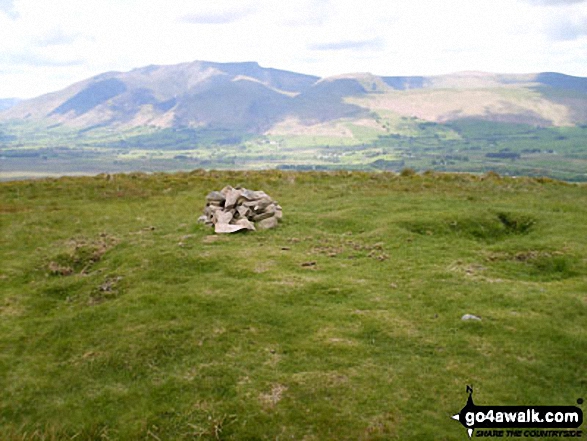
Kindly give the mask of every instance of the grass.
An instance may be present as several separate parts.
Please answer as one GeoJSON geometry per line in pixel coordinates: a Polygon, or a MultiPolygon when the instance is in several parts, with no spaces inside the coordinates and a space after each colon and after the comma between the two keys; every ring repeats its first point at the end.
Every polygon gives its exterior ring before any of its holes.
{"type": "Polygon", "coordinates": [[[572,405],[587,393],[587,264],[586,187],[542,179],[446,174],[240,172],[196,171],[188,173],[69,177],[0,183],[0,440],[192,440],[295,439],[314,440],[465,439],[463,428],[449,417],[465,405],[465,385],[473,384],[477,404],[514,405],[572,405]],[[228,184],[263,190],[278,200],[284,209],[284,222],[276,230],[218,237],[197,221],[207,193],[228,184]],[[482,317],[481,323],[460,321],[467,312],[482,317]]]}

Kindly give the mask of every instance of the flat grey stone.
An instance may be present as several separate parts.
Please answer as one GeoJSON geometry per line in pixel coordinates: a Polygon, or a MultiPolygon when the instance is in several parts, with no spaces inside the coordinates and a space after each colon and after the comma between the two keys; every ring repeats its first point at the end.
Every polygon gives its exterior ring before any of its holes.
{"type": "Polygon", "coordinates": [[[252,201],[260,199],[265,196],[264,192],[243,189],[242,195],[241,195],[243,199],[245,199],[249,201],[252,201]]]}
{"type": "Polygon", "coordinates": [[[257,203],[257,200],[252,200],[254,201],[250,201],[242,202],[241,205],[249,208],[253,209],[257,203]]]}
{"type": "Polygon", "coordinates": [[[252,219],[254,222],[258,222],[266,219],[274,217],[275,213],[273,212],[263,212],[263,213],[253,216],[252,219]]]}
{"type": "Polygon", "coordinates": [[[215,226],[215,233],[221,234],[226,233],[233,233],[241,230],[246,229],[246,227],[241,225],[234,225],[222,223],[217,223],[215,226]]]}

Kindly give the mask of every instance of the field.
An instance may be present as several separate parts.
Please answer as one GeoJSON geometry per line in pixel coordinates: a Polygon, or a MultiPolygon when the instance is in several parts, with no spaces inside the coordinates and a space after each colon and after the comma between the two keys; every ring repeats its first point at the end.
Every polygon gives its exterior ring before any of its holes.
{"type": "Polygon", "coordinates": [[[339,122],[308,127],[300,126],[298,135],[290,126],[288,134],[252,135],[217,129],[166,129],[140,128],[124,131],[114,131],[100,128],[84,131],[77,131],[61,127],[47,128],[28,123],[15,123],[0,125],[0,180],[71,174],[91,174],[140,171],[147,172],[192,170],[196,168],[253,170],[270,169],[306,171],[311,170],[328,170],[399,171],[408,167],[420,171],[425,170],[482,173],[493,171],[504,175],[546,177],[569,181],[587,181],[587,155],[586,150],[587,126],[563,127],[539,127],[521,124],[464,119],[442,124],[399,116],[390,112],[373,113],[371,120],[339,122]]]}
{"type": "Polygon", "coordinates": [[[465,440],[464,428],[450,418],[466,404],[466,385],[473,385],[477,405],[574,405],[587,395],[587,195],[586,186],[544,179],[462,174],[367,172],[197,171],[192,172],[65,177],[0,183],[0,440],[48,440],[465,440]],[[264,190],[283,206],[284,221],[276,230],[216,237],[209,228],[196,223],[207,193],[229,184],[264,190]],[[464,314],[474,314],[482,320],[460,320],[464,314]]]}

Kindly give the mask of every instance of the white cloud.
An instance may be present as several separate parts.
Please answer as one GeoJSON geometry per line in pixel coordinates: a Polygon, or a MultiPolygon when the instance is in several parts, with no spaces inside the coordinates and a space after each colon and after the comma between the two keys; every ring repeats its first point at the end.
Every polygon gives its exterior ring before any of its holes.
{"type": "Polygon", "coordinates": [[[195,24],[229,24],[240,20],[253,13],[255,9],[239,9],[235,10],[224,10],[209,12],[201,12],[183,15],[180,20],[186,23],[195,24]]]}
{"type": "Polygon", "coordinates": [[[15,9],[14,2],[14,0],[0,0],[0,13],[2,13],[9,17],[9,18],[14,19],[18,18],[18,14],[15,9]]]}
{"type": "Polygon", "coordinates": [[[0,62],[9,65],[17,67],[21,66],[42,67],[64,67],[81,65],[86,61],[81,59],[75,60],[61,59],[54,57],[46,57],[30,51],[15,53],[5,53],[0,56],[0,62]]]}
{"type": "Polygon", "coordinates": [[[530,3],[542,6],[564,6],[576,4],[580,3],[584,3],[587,1],[585,0],[528,0],[529,2],[530,3]]]}
{"type": "Polygon", "coordinates": [[[482,70],[498,72],[533,72],[547,70],[587,76],[586,33],[587,1],[569,0],[396,0],[392,2],[381,0],[294,0],[290,2],[271,0],[216,0],[212,2],[177,1],[103,0],[99,2],[81,2],[77,0],[0,0],[0,97],[17,96],[26,97],[64,87],[86,77],[110,70],[126,70],[150,64],[171,64],[196,60],[221,61],[258,61],[261,65],[323,76],[367,70],[380,75],[429,75],[464,70],[482,70]]]}
{"type": "Polygon", "coordinates": [[[377,50],[383,49],[383,43],[381,39],[371,39],[369,40],[345,40],[327,43],[318,43],[309,45],[308,48],[312,50],[323,51],[354,51],[377,50]]]}
{"type": "Polygon", "coordinates": [[[66,34],[63,30],[59,29],[55,29],[49,32],[38,40],[37,44],[41,47],[55,46],[70,45],[74,43],[77,38],[79,38],[79,34],[66,34]]]}
{"type": "Polygon", "coordinates": [[[572,7],[570,6],[560,10],[550,10],[545,17],[543,26],[544,32],[551,40],[558,41],[575,41],[587,36],[587,7],[579,6],[572,7]]]}

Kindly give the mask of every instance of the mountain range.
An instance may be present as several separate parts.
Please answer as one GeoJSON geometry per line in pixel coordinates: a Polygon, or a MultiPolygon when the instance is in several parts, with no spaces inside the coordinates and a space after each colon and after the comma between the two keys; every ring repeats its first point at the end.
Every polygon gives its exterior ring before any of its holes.
{"type": "Polygon", "coordinates": [[[256,62],[224,63],[196,61],[177,65],[163,66],[152,65],[125,72],[107,72],[74,84],[62,90],[22,101],[0,101],[0,121],[34,121],[53,127],[61,126],[76,129],[107,128],[121,130],[147,126],[154,128],[200,128],[225,129],[253,134],[318,134],[344,130],[336,124],[352,121],[355,125],[382,131],[381,118],[415,118],[426,122],[443,123],[464,119],[473,119],[547,127],[582,125],[587,123],[587,79],[556,73],[516,74],[496,74],[480,72],[465,72],[435,76],[379,76],[368,73],[346,74],[324,78],[260,66],[256,62]]]}

